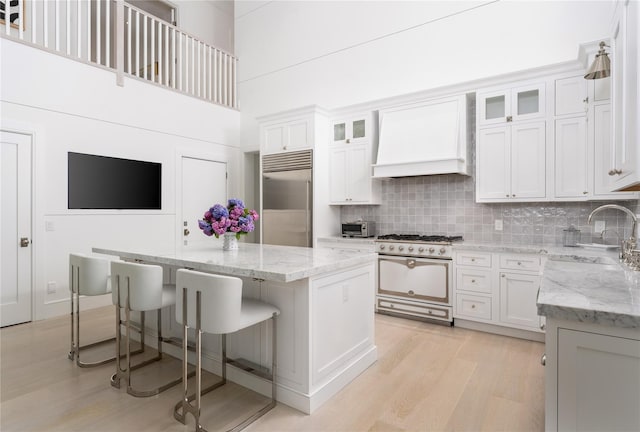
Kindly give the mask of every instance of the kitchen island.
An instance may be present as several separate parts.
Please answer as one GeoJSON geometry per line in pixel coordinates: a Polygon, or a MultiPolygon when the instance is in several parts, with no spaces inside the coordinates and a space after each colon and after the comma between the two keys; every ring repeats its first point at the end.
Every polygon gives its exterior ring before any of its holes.
{"type": "Polygon", "coordinates": [[[546,316],[545,364],[545,427],[546,431],[569,430],[640,430],[640,327],[640,272],[629,269],[610,255],[581,254],[578,249],[573,256],[551,255],[545,264],[537,303],[539,314],[546,316]]]}
{"type": "MultiPolygon", "coordinates": [[[[182,268],[240,277],[243,281],[243,295],[259,299],[275,305],[282,311],[277,322],[278,339],[277,400],[306,413],[311,413],[377,360],[377,351],[374,340],[375,253],[352,251],[240,243],[238,251],[223,251],[219,245],[204,247],[186,248],[182,251],[165,253],[140,249],[123,250],[93,247],[94,253],[116,256],[123,260],[163,265],[166,282],[175,282],[175,270],[182,268]]],[[[268,325],[261,324],[232,335],[228,339],[228,355],[259,366],[270,365],[269,339],[268,325]]],[[[203,366],[209,371],[220,374],[220,338],[208,335],[203,340],[203,366]]],[[[266,395],[270,394],[270,383],[238,368],[229,367],[228,378],[266,395]]],[[[180,337],[180,329],[175,321],[173,306],[171,314],[163,314],[163,333],[180,337]]],[[[168,346],[167,351],[180,358],[180,350],[168,346]]]]}

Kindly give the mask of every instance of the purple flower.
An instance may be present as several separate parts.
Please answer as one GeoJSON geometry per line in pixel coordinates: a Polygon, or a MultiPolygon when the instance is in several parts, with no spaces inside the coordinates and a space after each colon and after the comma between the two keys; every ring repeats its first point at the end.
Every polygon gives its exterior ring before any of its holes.
{"type": "Polygon", "coordinates": [[[234,207],[239,207],[244,208],[244,204],[242,200],[238,199],[229,199],[228,202],[228,206],[229,208],[234,207]]]}
{"type": "Polygon", "coordinates": [[[251,232],[255,229],[254,221],[259,219],[258,213],[254,210],[245,208],[242,200],[238,199],[229,199],[227,207],[217,203],[204,213],[203,220],[198,220],[198,225],[205,235],[209,236],[213,235],[218,236],[227,232],[234,232],[238,236],[251,232]]]}
{"type": "Polygon", "coordinates": [[[217,219],[225,218],[229,216],[229,213],[227,209],[221,205],[219,204],[215,204],[210,210],[214,218],[217,219]]]}

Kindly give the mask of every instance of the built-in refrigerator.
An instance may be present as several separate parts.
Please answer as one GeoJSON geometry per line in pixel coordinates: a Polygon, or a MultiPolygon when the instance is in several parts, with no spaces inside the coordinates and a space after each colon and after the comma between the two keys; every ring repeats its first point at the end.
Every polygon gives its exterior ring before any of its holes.
{"type": "Polygon", "coordinates": [[[262,156],[262,243],[267,244],[312,247],[312,205],[313,201],[312,168],[313,155],[311,150],[268,155],[262,156]]]}

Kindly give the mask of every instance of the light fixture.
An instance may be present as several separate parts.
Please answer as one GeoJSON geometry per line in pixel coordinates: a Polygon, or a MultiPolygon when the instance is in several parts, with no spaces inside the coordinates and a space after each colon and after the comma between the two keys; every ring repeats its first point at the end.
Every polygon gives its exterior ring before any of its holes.
{"type": "Polygon", "coordinates": [[[601,41],[599,45],[600,48],[593,62],[587,72],[584,76],[585,79],[597,79],[609,77],[611,68],[610,65],[610,60],[607,53],[604,51],[605,43],[601,41]]]}

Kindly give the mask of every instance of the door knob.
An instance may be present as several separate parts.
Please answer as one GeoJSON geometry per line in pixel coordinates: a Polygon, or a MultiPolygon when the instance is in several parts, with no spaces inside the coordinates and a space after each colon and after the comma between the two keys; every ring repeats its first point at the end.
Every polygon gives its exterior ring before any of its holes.
{"type": "Polygon", "coordinates": [[[25,237],[22,237],[20,240],[20,246],[23,247],[28,247],[30,243],[30,242],[29,238],[25,237]]]}
{"type": "Polygon", "coordinates": [[[184,228],[183,234],[185,235],[183,236],[187,236],[191,233],[190,232],[188,228],[184,228]]]}

